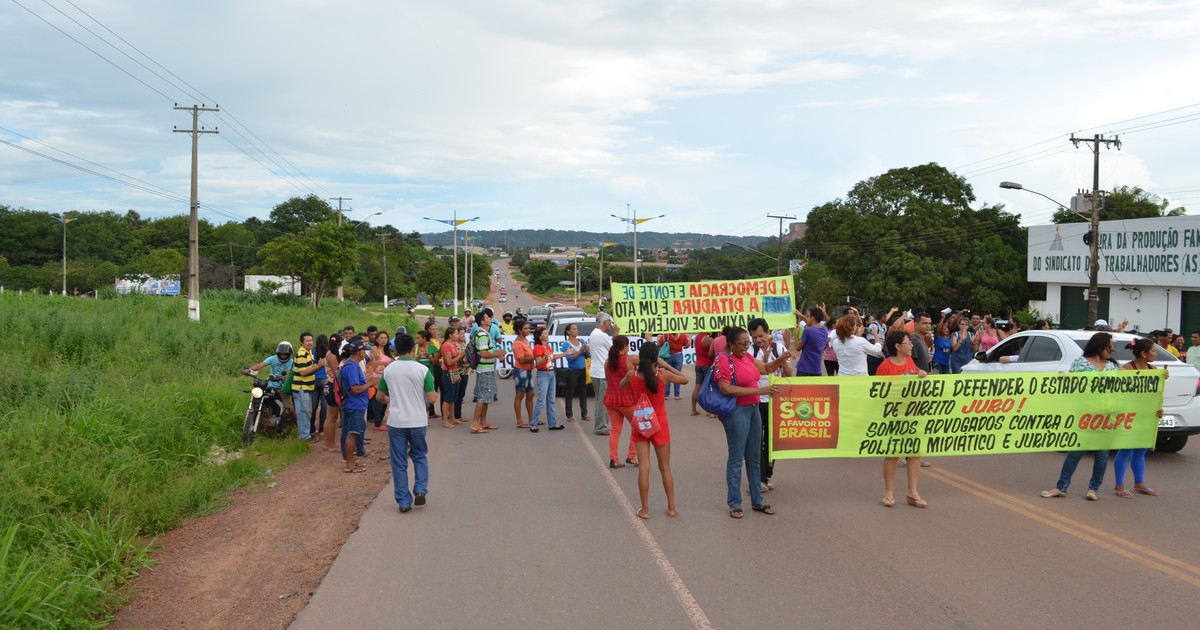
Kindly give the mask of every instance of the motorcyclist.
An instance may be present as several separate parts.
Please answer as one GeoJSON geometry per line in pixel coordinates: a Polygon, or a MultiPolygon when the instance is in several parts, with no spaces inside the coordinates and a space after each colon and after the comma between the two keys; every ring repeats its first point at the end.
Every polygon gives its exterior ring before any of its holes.
{"type": "Polygon", "coordinates": [[[514,335],[513,316],[513,311],[506,311],[503,315],[503,320],[499,325],[501,333],[505,335],[514,335]]]}
{"type": "Polygon", "coordinates": [[[276,391],[285,409],[295,418],[295,412],[290,395],[285,395],[278,391],[281,387],[288,373],[293,369],[293,347],[287,340],[278,343],[275,354],[266,358],[242,371],[247,374],[269,366],[271,378],[267,379],[267,388],[276,391]]]}

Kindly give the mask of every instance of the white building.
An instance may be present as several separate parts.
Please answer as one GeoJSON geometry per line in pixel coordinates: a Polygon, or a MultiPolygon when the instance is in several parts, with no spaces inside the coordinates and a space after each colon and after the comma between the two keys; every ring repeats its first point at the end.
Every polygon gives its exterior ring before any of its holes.
{"type": "MultiPolygon", "coordinates": [[[[1186,334],[1200,329],[1200,215],[1100,222],[1098,286],[1099,290],[1098,317],[1116,325],[1127,318],[1131,329],[1145,332],[1166,328],[1186,334]]],[[[1089,223],[1031,226],[1028,232],[1027,280],[1031,282],[1047,282],[1047,296],[1045,302],[1031,302],[1031,307],[1067,328],[1082,328],[1092,322],[1086,322],[1090,252],[1084,238],[1090,227],[1089,223]]]]}

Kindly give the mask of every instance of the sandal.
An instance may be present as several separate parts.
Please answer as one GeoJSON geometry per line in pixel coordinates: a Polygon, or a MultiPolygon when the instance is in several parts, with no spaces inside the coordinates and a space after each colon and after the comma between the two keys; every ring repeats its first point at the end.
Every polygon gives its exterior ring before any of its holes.
{"type": "Polygon", "coordinates": [[[354,469],[344,468],[343,473],[361,473],[365,472],[365,468],[356,466],[354,469]]]}
{"type": "Polygon", "coordinates": [[[1055,498],[1064,497],[1068,495],[1066,493],[1055,488],[1055,489],[1043,491],[1039,494],[1043,498],[1055,498]]]}
{"type": "Polygon", "coordinates": [[[488,424],[482,427],[483,429],[490,430],[496,430],[500,427],[494,425],[488,424]]]}
{"type": "Polygon", "coordinates": [[[626,466],[616,460],[610,460],[609,464],[609,468],[612,469],[622,468],[626,466]]]}
{"type": "Polygon", "coordinates": [[[625,463],[629,465],[634,467],[638,467],[638,463],[635,459],[631,458],[626,458],[625,463]]]}
{"type": "Polygon", "coordinates": [[[738,519],[742,519],[744,514],[741,508],[734,508],[730,510],[730,514],[731,518],[738,519]]]}
{"type": "Polygon", "coordinates": [[[775,515],[776,511],[772,508],[770,504],[765,504],[758,506],[752,506],[752,509],[757,512],[763,513],[769,515],[775,515]]]}
{"type": "Polygon", "coordinates": [[[484,429],[481,429],[471,428],[469,433],[476,434],[481,434],[488,433],[488,431],[484,429]]]}
{"type": "Polygon", "coordinates": [[[1137,493],[1149,496],[1160,496],[1157,492],[1151,488],[1147,487],[1143,488],[1137,488],[1135,485],[1135,490],[1137,493]]]}
{"type": "Polygon", "coordinates": [[[911,496],[906,495],[907,503],[911,506],[919,508],[926,508],[928,504],[924,499],[919,498],[915,498],[911,496]]]}
{"type": "Polygon", "coordinates": [[[1114,494],[1119,497],[1123,498],[1132,499],[1132,493],[1127,489],[1122,488],[1114,490],[1114,494]]]}
{"type": "Polygon", "coordinates": [[[882,506],[890,508],[895,506],[895,500],[893,497],[889,497],[885,496],[882,500],[882,506]]]}
{"type": "Polygon", "coordinates": [[[1089,489],[1087,492],[1085,499],[1089,501],[1098,501],[1099,499],[1097,492],[1095,490],[1089,489]]]}

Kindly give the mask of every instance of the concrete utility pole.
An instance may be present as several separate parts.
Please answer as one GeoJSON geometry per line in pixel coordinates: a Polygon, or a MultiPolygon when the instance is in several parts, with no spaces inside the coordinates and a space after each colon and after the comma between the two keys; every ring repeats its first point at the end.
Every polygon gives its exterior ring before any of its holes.
{"type": "Polygon", "coordinates": [[[382,255],[383,273],[384,288],[383,293],[383,306],[386,310],[388,306],[388,292],[387,269],[386,242],[386,233],[381,233],[380,235],[382,255]]]}
{"type": "Polygon", "coordinates": [[[1099,265],[1098,261],[1100,236],[1099,225],[1100,197],[1099,181],[1100,145],[1110,146],[1115,145],[1118,150],[1122,147],[1119,137],[1106,138],[1100,134],[1095,134],[1092,139],[1084,138],[1077,138],[1072,134],[1070,140],[1077,148],[1081,142],[1090,144],[1094,155],[1092,205],[1090,223],[1090,254],[1087,326],[1092,326],[1098,319],[1098,273],[1099,265]]]}
{"type": "Polygon", "coordinates": [[[67,296],[67,224],[75,219],[67,217],[65,212],[56,217],[63,223],[62,250],[62,296],[67,296]]]}
{"type": "MultiPolygon", "coordinates": [[[[338,196],[340,197],[332,197],[327,199],[332,200],[338,200],[338,224],[340,227],[343,223],[343,201],[348,201],[353,199],[351,198],[347,198],[338,196]]],[[[344,278],[343,281],[339,283],[337,290],[337,298],[340,302],[344,300],[344,278]]]]}
{"type": "Polygon", "coordinates": [[[783,249],[783,244],[782,240],[783,232],[783,221],[786,219],[796,220],[796,216],[780,215],[766,215],[770,218],[775,218],[779,219],[779,239],[778,246],[777,269],[776,276],[781,275],[781,269],[783,249]]]}
{"type": "Polygon", "coordinates": [[[173,110],[188,110],[192,112],[193,121],[192,130],[173,128],[174,132],[191,133],[192,139],[189,240],[188,289],[188,309],[189,319],[196,321],[200,320],[199,301],[198,226],[198,138],[201,133],[219,133],[219,129],[207,130],[199,127],[198,118],[200,112],[219,112],[219,106],[209,108],[203,104],[199,106],[183,107],[174,104],[173,110]]]}

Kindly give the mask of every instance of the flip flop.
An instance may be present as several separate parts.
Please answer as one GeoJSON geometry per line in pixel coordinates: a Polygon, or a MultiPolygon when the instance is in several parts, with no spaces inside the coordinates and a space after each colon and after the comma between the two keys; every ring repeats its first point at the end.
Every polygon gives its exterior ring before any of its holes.
{"type": "Polygon", "coordinates": [[[1056,489],[1042,491],[1039,495],[1043,498],[1055,498],[1066,497],[1067,494],[1055,488],[1056,489]]]}
{"type": "Polygon", "coordinates": [[[776,514],[775,510],[768,504],[764,504],[759,506],[752,506],[752,510],[769,515],[773,515],[776,514]]]}
{"type": "Polygon", "coordinates": [[[1114,493],[1117,496],[1123,498],[1132,499],[1132,493],[1127,489],[1120,490],[1115,490],[1114,493]]]}
{"type": "Polygon", "coordinates": [[[1152,488],[1138,489],[1135,486],[1135,490],[1137,493],[1149,496],[1159,496],[1159,494],[1154,490],[1152,488]]]}
{"type": "Polygon", "coordinates": [[[743,519],[744,514],[741,508],[734,508],[730,510],[730,514],[731,518],[738,519],[743,519]]]}
{"type": "Polygon", "coordinates": [[[473,434],[483,434],[488,432],[487,430],[483,429],[476,429],[472,428],[474,429],[470,429],[470,433],[473,434]]]}
{"type": "Polygon", "coordinates": [[[361,473],[365,472],[365,468],[359,467],[354,468],[356,469],[348,469],[344,468],[343,472],[346,473],[361,473]]]}
{"type": "Polygon", "coordinates": [[[488,424],[489,425],[484,425],[482,428],[486,430],[496,430],[500,427],[494,425],[488,424]]]}

